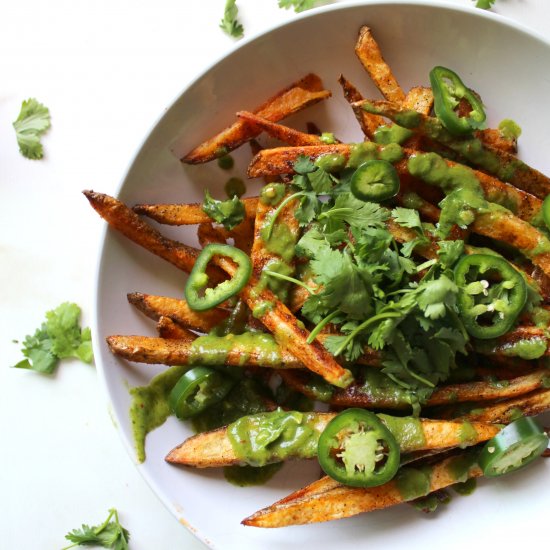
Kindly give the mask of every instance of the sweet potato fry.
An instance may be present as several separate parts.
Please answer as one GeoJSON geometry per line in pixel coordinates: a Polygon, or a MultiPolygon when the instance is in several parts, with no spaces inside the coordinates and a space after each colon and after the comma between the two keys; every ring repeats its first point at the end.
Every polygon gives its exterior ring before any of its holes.
{"type": "Polygon", "coordinates": [[[162,317],[167,317],[182,327],[201,332],[208,332],[223,322],[228,317],[229,312],[220,308],[215,308],[207,311],[197,312],[190,309],[185,300],[134,292],[127,295],[128,301],[149,318],[157,321],[162,317]]]}
{"type": "MultiPolygon", "coordinates": [[[[474,401],[479,402],[500,399],[511,399],[545,387],[549,382],[550,378],[547,371],[543,369],[502,382],[480,381],[442,386],[434,391],[428,400],[425,406],[432,406],[444,404],[474,401]]],[[[371,384],[368,378],[363,381],[352,383],[347,389],[335,389],[327,402],[338,407],[382,408],[386,409],[408,409],[410,405],[405,397],[397,392],[379,392],[376,383],[371,384]]],[[[281,373],[286,384],[290,387],[311,398],[316,397],[308,384],[309,380],[307,373],[299,371],[281,373]]],[[[374,351],[369,364],[374,364],[381,359],[374,351]]],[[[369,357],[368,353],[365,358],[369,357]]]]}
{"type": "MultiPolygon", "coordinates": [[[[140,219],[138,215],[120,201],[110,196],[92,191],[83,191],[84,194],[98,214],[108,222],[110,226],[120,232],[129,239],[156,255],[166,260],[185,272],[190,272],[200,251],[194,248],[174,240],[166,238],[156,230],[140,219]]],[[[216,277],[221,280],[222,274],[218,272],[216,277]]]]}
{"type": "MultiPolygon", "coordinates": [[[[294,83],[271,98],[252,112],[271,121],[276,122],[307,107],[331,96],[330,91],[324,90],[320,78],[313,74],[308,74],[302,79],[294,83]]],[[[186,163],[195,164],[207,162],[225,154],[247,141],[255,137],[262,131],[259,127],[248,124],[244,120],[239,120],[232,125],[198,146],[184,156],[181,160],[186,163]]]]}
{"type": "MultiPolygon", "coordinates": [[[[200,468],[247,464],[246,459],[239,458],[234,451],[228,433],[227,427],[199,434],[191,437],[175,448],[167,456],[165,461],[200,468]]],[[[455,447],[464,443],[463,431],[464,427],[463,422],[458,422],[431,420],[420,420],[420,429],[423,437],[415,438],[402,437],[402,432],[394,430],[394,434],[399,444],[402,453],[455,447]]],[[[469,446],[490,439],[501,430],[493,424],[481,423],[474,423],[467,426],[477,435],[468,441],[469,446]]],[[[317,439],[330,421],[337,413],[328,413],[312,412],[306,413],[315,433],[317,439]]],[[[404,425],[418,426],[416,419],[405,418],[396,420],[404,425]]],[[[290,456],[289,459],[298,458],[315,458],[317,453],[316,448],[308,447],[312,456],[290,456]]],[[[392,417],[385,415],[380,415],[380,419],[384,422],[392,417]]],[[[278,456],[274,455],[267,462],[279,461],[278,456]]],[[[387,427],[391,432],[394,425],[390,422],[387,427]]]]}
{"type": "MultiPolygon", "coordinates": [[[[374,138],[374,133],[378,127],[384,124],[384,118],[368,113],[362,109],[354,109],[353,111],[358,122],[365,136],[371,140],[374,138]]],[[[346,101],[351,104],[362,100],[363,97],[356,87],[342,75],[340,75],[339,82],[342,88],[346,101]]]]}
{"type": "MultiPolygon", "coordinates": [[[[534,326],[519,326],[495,340],[493,340],[483,343],[477,343],[476,350],[490,356],[504,354],[516,345],[522,342],[530,344],[535,344],[541,348],[541,356],[550,356],[550,351],[548,331],[534,326]]],[[[548,374],[550,382],[550,370],[548,374]]]]}
{"type": "Polygon", "coordinates": [[[384,101],[364,100],[355,104],[354,107],[359,107],[373,114],[383,116],[412,130],[416,133],[438,142],[454,151],[474,166],[486,171],[503,181],[511,183],[520,189],[532,194],[543,200],[550,192],[550,178],[526,164],[510,153],[484,145],[478,138],[464,139],[458,139],[447,131],[438,119],[424,115],[415,111],[404,109],[398,102],[384,101]]]}
{"type": "Polygon", "coordinates": [[[380,49],[372,34],[371,29],[364,25],[360,30],[359,37],[355,47],[355,52],[364,67],[376,86],[385,98],[389,101],[400,103],[405,100],[405,94],[399,85],[389,66],[385,61],[383,57],[380,49]]]}
{"type": "Polygon", "coordinates": [[[157,331],[160,338],[167,339],[173,339],[191,342],[197,338],[197,335],[177,324],[168,317],[161,316],[157,323],[157,331]]]}
{"type": "MultiPolygon", "coordinates": [[[[212,222],[212,219],[202,210],[202,204],[138,204],[133,207],[133,211],[138,214],[146,216],[162,224],[178,226],[212,222]]],[[[258,197],[242,198],[246,213],[246,219],[254,219],[258,201],[258,197]]]]}
{"type": "MultiPolygon", "coordinates": [[[[243,357],[247,366],[287,368],[303,368],[303,364],[296,359],[292,354],[273,345],[266,351],[265,346],[256,346],[248,340],[232,335],[225,337],[219,337],[219,347],[215,352],[202,348],[200,339],[190,342],[186,340],[165,339],[155,337],[114,335],[107,338],[107,343],[112,353],[130,361],[150,364],[179,365],[186,365],[202,361],[212,364],[216,363],[220,365],[243,366],[243,357]]],[[[210,336],[209,343],[212,347],[214,342],[210,336]]],[[[266,340],[271,338],[265,335],[266,340]]]]}
{"type": "Polygon", "coordinates": [[[476,421],[508,424],[520,416],[534,416],[550,410],[550,389],[542,389],[514,399],[507,400],[501,403],[492,404],[485,407],[477,407],[466,414],[461,416],[461,418],[470,421],[476,421]]]}
{"type": "MultiPolygon", "coordinates": [[[[358,488],[343,486],[323,477],[322,479],[288,496],[274,504],[259,511],[245,519],[242,523],[248,526],[271,528],[314,523],[344,518],[405,502],[406,500],[400,492],[395,480],[377,487],[367,488],[358,488]]],[[[461,456],[444,459],[434,464],[431,471],[429,492],[436,491],[472,477],[480,477],[483,473],[472,458],[470,467],[465,469],[464,476],[457,480],[455,466],[457,460],[465,460],[461,456]]],[[[402,472],[410,467],[404,466],[402,472]]]]}
{"type": "Polygon", "coordinates": [[[322,144],[323,142],[318,135],[305,133],[277,123],[272,122],[265,118],[246,111],[241,111],[236,113],[238,118],[258,127],[272,137],[292,146],[305,145],[313,145],[322,144]]]}

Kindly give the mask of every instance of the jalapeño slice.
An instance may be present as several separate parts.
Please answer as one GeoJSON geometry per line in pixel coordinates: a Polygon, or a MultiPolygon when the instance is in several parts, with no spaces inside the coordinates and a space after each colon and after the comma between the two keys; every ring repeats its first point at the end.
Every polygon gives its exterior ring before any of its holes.
{"type": "Polygon", "coordinates": [[[353,195],[360,200],[365,201],[380,202],[388,199],[396,195],[399,191],[400,186],[399,177],[395,168],[391,163],[383,160],[369,160],[360,165],[352,176],[350,184],[350,188],[353,195]]]}
{"type": "Polygon", "coordinates": [[[232,387],[234,382],[223,374],[210,368],[198,366],[191,369],[184,374],[178,381],[172,390],[169,397],[170,408],[179,419],[188,419],[198,414],[206,409],[222,400],[228,393],[232,387]]]}
{"type": "Polygon", "coordinates": [[[522,276],[508,261],[498,256],[483,254],[473,254],[464,257],[459,261],[454,270],[455,280],[460,289],[457,302],[461,318],[468,333],[475,338],[484,339],[491,339],[505,334],[513,325],[525,305],[527,298],[527,291],[526,284],[522,276]]]}
{"type": "Polygon", "coordinates": [[[493,438],[486,443],[481,452],[478,461],[481,468],[486,476],[496,477],[522,468],[540,456],[548,447],[549,439],[537,422],[532,417],[523,417],[516,420],[507,426],[493,438]]]}
{"type": "Polygon", "coordinates": [[[434,97],[434,110],[437,117],[449,132],[457,136],[469,134],[474,130],[482,128],[485,122],[486,116],[481,100],[469,89],[465,85],[455,72],[445,67],[437,66],[430,73],[430,80],[434,97]],[[461,100],[465,100],[469,105],[471,110],[467,116],[460,117],[455,110],[461,100]]]}
{"type": "Polygon", "coordinates": [[[211,309],[240,292],[244,287],[250,277],[252,269],[250,259],[246,253],[232,246],[223,244],[209,244],[202,250],[195,263],[185,286],[185,297],[190,308],[196,311],[202,311],[211,309]],[[237,270],[231,279],[222,282],[214,288],[207,288],[209,280],[206,270],[209,262],[216,255],[228,257],[237,264],[237,270]]]}
{"type": "Polygon", "coordinates": [[[398,470],[400,459],[400,448],[392,434],[374,413],[362,409],[352,408],[341,413],[331,420],[320,436],[318,446],[318,457],[321,467],[328,476],[346,485],[361,487],[369,487],[381,485],[392,479],[398,470]]]}

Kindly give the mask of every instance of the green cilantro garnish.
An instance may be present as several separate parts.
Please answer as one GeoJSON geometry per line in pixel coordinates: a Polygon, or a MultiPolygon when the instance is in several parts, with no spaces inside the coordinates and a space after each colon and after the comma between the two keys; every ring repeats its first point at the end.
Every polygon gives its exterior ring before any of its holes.
{"type": "Polygon", "coordinates": [[[496,1],[494,0],[477,0],[476,5],[476,7],[483,9],[490,9],[494,3],[496,1]]]}
{"type": "Polygon", "coordinates": [[[213,220],[223,225],[226,229],[230,230],[232,229],[242,222],[245,216],[245,208],[243,204],[236,195],[232,198],[224,201],[217,200],[212,197],[207,189],[205,192],[205,197],[202,208],[205,213],[213,220]]]}
{"type": "Polygon", "coordinates": [[[224,15],[219,26],[227,34],[235,38],[241,38],[244,33],[244,29],[241,23],[237,20],[238,12],[238,8],[236,4],[236,0],[226,0],[224,15]]]}
{"type": "Polygon", "coordinates": [[[16,133],[17,140],[21,154],[27,158],[35,160],[43,158],[43,147],[40,141],[40,137],[50,128],[51,123],[49,109],[35,99],[31,98],[22,103],[21,110],[17,119],[12,123],[16,133]]]}
{"type": "Polygon", "coordinates": [[[130,537],[130,533],[120,524],[117,511],[116,509],[110,509],[107,519],[100,525],[93,527],[83,524],[81,529],[76,529],[68,533],[65,538],[73,543],[62,550],[67,550],[76,546],[101,546],[99,547],[115,550],[128,550],[128,544],[130,537]]]}
{"type": "Polygon", "coordinates": [[[91,363],[93,359],[91,340],[91,333],[89,328],[81,329],[79,323],[81,311],[77,304],[65,302],[55,309],[46,313],[46,322],[31,336],[27,336],[23,343],[22,353],[26,358],[15,365],[15,368],[29,369],[48,374],[53,373],[60,359],[75,357],[87,363],[91,363]]]}
{"type": "Polygon", "coordinates": [[[320,0],[279,0],[278,4],[280,8],[288,9],[293,8],[296,13],[308,10],[314,7],[318,4],[320,0]]]}

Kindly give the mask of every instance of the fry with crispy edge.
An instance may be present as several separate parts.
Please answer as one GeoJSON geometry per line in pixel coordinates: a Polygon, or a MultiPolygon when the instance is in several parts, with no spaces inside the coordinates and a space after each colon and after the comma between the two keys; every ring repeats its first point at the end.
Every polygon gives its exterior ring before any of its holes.
{"type": "Polygon", "coordinates": [[[544,389],[535,391],[523,396],[503,402],[494,404],[484,407],[477,407],[466,414],[461,415],[460,418],[470,421],[474,421],[498,423],[509,423],[520,416],[534,416],[550,410],[550,389],[544,389]]]}
{"type": "MultiPolygon", "coordinates": [[[[406,500],[399,490],[395,479],[381,486],[368,488],[358,488],[344,486],[328,477],[324,477],[319,480],[246,518],[242,523],[248,526],[271,528],[314,523],[344,518],[406,502],[406,500]]],[[[468,451],[462,455],[443,459],[431,467],[429,493],[442,489],[458,482],[462,482],[469,478],[482,476],[482,472],[475,460],[475,451],[468,451]],[[472,457],[462,475],[457,478],[457,461],[464,463],[465,455],[472,453],[472,457]]],[[[400,471],[404,472],[410,467],[404,466],[400,471]]]]}
{"type": "Polygon", "coordinates": [[[385,98],[389,101],[401,103],[405,100],[405,94],[393,74],[390,67],[385,61],[383,57],[379,46],[372,36],[371,29],[367,26],[362,26],[360,30],[358,39],[355,48],[355,53],[373,81],[376,86],[385,98]]]}
{"type": "MultiPolygon", "coordinates": [[[[85,190],[84,194],[98,214],[107,221],[110,226],[123,234],[127,238],[156,255],[166,260],[185,272],[190,272],[200,251],[194,248],[174,240],[165,237],[155,229],[139,218],[137,214],[120,201],[105,194],[85,190]]],[[[223,276],[219,271],[215,272],[211,270],[211,275],[220,280],[223,276]]]]}
{"type": "MultiPolygon", "coordinates": [[[[431,406],[472,401],[480,402],[501,399],[511,399],[545,387],[549,380],[549,374],[545,368],[501,382],[479,381],[442,386],[435,390],[424,405],[431,406]]],[[[352,383],[347,389],[335,389],[327,402],[337,407],[352,407],[398,409],[405,409],[410,407],[410,403],[396,395],[385,396],[380,394],[377,387],[371,388],[367,382],[352,383]]],[[[308,384],[308,373],[302,371],[280,372],[283,379],[288,386],[312,399],[318,398],[308,384]]]]}
{"type": "MultiPolygon", "coordinates": [[[[308,74],[303,78],[276,94],[252,112],[273,122],[278,121],[307,107],[331,96],[330,91],[324,90],[320,78],[314,74],[308,74]]],[[[229,127],[223,130],[215,136],[207,140],[188,153],[181,159],[183,163],[193,164],[204,163],[226,154],[243,143],[255,137],[261,133],[261,129],[242,120],[238,120],[229,127]]]]}
{"type": "Polygon", "coordinates": [[[146,316],[157,321],[162,317],[167,317],[182,327],[201,332],[208,332],[223,322],[229,316],[229,312],[220,308],[215,308],[201,312],[197,312],[190,309],[185,300],[135,292],[127,294],[128,302],[133,305],[146,316]]]}
{"type": "MultiPolygon", "coordinates": [[[[138,204],[133,207],[133,211],[138,214],[146,216],[162,224],[178,226],[183,225],[189,225],[212,222],[212,219],[206,214],[202,208],[202,204],[138,204]]],[[[246,219],[254,219],[258,201],[257,197],[240,199],[244,203],[246,219]]]]}
{"type": "Polygon", "coordinates": [[[257,346],[232,335],[221,337],[209,336],[209,349],[214,347],[215,337],[220,343],[216,353],[201,348],[202,340],[198,339],[193,342],[186,340],[167,339],[155,337],[112,335],[106,338],[110,351],[114,354],[130,361],[151,364],[162,364],[170,366],[187,365],[198,362],[202,359],[208,359],[211,365],[217,357],[219,365],[236,366],[249,366],[287,368],[304,368],[303,364],[289,352],[283,349],[266,350],[261,344],[257,346]],[[245,357],[246,363],[242,364],[245,357]]]}
{"type": "MultiPolygon", "coordinates": [[[[181,464],[201,468],[248,464],[247,460],[238,456],[233,449],[226,426],[218,429],[198,434],[189,438],[180,445],[172,450],[166,457],[166,462],[181,464]]],[[[403,437],[397,430],[394,434],[400,446],[401,453],[450,448],[464,444],[464,423],[460,421],[447,421],[403,418],[403,423],[411,422],[422,432],[422,436],[418,438],[403,437]]],[[[472,429],[475,436],[468,440],[468,445],[474,445],[487,440],[491,438],[499,432],[500,428],[493,424],[485,423],[473,423],[468,425],[468,429],[472,429]]],[[[312,412],[300,414],[308,415],[309,425],[313,426],[315,437],[318,438],[327,425],[338,413],[328,413],[312,412]]],[[[316,448],[308,447],[312,456],[288,456],[289,461],[296,458],[316,458],[316,448]]],[[[279,461],[276,456],[268,457],[267,462],[279,461]]],[[[384,423],[386,418],[392,418],[382,414],[380,418],[384,423]]],[[[387,426],[391,432],[393,425],[391,421],[387,426]]]]}
{"type": "Polygon", "coordinates": [[[272,137],[292,146],[307,145],[316,145],[324,143],[318,135],[305,133],[283,125],[270,121],[265,118],[246,111],[241,111],[236,113],[238,118],[258,127],[272,137]]]}
{"type": "Polygon", "coordinates": [[[187,329],[180,326],[173,321],[168,317],[161,316],[157,323],[157,331],[160,338],[167,339],[173,339],[191,342],[197,338],[197,335],[187,329]]]}
{"type": "Polygon", "coordinates": [[[473,165],[494,175],[503,181],[508,182],[525,191],[534,195],[540,199],[544,199],[550,192],[550,178],[525,163],[506,151],[492,148],[484,144],[477,138],[459,139],[449,133],[438,119],[404,108],[396,102],[387,101],[363,100],[353,105],[374,114],[386,117],[393,121],[402,125],[419,134],[435,141],[454,151],[473,165]]]}

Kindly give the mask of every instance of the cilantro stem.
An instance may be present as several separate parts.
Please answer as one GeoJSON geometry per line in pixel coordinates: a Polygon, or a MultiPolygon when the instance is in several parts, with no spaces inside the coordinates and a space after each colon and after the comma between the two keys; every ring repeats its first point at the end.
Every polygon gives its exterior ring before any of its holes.
{"type": "Polygon", "coordinates": [[[338,348],[334,353],[334,357],[340,355],[347,346],[359,332],[363,331],[371,325],[381,320],[392,318],[396,318],[403,317],[403,314],[395,312],[393,313],[390,312],[378,314],[364,322],[351,332],[348,336],[338,348]]]}
{"type": "Polygon", "coordinates": [[[329,218],[335,214],[343,213],[346,215],[350,215],[354,213],[354,210],[350,208],[346,207],[341,207],[343,208],[333,208],[326,212],[320,214],[318,218],[319,222],[320,221],[324,218],[329,218]]]}
{"type": "Polygon", "coordinates": [[[280,213],[287,204],[297,197],[304,195],[305,194],[302,190],[301,192],[297,192],[285,198],[280,204],[274,212],[269,221],[266,227],[266,237],[264,240],[268,241],[271,237],[274,225],[275,222],[280,213]]]}
{"type": "Polygon", "coordinates": [[[329,323],[341,312],[338,309],[328,315],[317,324],[311,332],[309,336],[306,341],[309,344],[311,344],[324,327],[329,323]]]}
{"type": "Polygon", "coordinates": [[[437,261],[436,259],[431,259],[417,266],[417,273],[434,265],[438,262],[437,261]]]}
{"type": "Polygon", "coordinates": [[[302,287],[308,291],[311,295],[315,294],[313,290],[306,284],[299,280],[292,277],[287,276],[283,274],[269,270],[263,270],[262,273],[277,278],[290,282],[302,287]]]}

